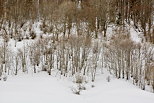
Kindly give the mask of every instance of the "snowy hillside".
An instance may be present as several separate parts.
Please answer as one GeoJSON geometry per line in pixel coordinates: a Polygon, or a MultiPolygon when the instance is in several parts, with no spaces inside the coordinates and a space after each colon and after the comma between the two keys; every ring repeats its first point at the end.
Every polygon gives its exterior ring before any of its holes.
{"type": "Polygon", "coordinates": [[[146,91],[140,90],[139,88],[124,80],[120,80],[113,78],[112,77],[110,82],[107,82],[106,78],[107,78],[105,74],[99,75],[98,76],[95,83],[89,83],[85,84],[86,90],[81,92],[81,95],[77,95],[73,94],[70,88],[74,87],[73,86],[73,83],[69,80],[65,78],[55,77],[54,75],[52,76],[47,75],[47,73],[37,73],[39,74],[24,75],[14,76],[9,78],[7,82],[1,81],[0,82],[0,103],[153,103],[154,101],[154,94],[146,91]],[[90,86],[94,85],[94,87],[90,86]]]}
{"type": "MultiPolygon", "coordinates": [[[[152,91],[151,86],[145,84],[146,88],[145,87],[146,91],[142,90],[138,88],[138,84],[133,85],[134,81],[132,77],[130,80],[122,79],[115,79],[117,78],[112,69],[104,68],[105,67],[111,67],[108,63],[108,59],[105,60],[105,53],[111,48],[104,47],[99,50],[99,54],[97,62],[98,67],[97,68],[97,72],[95,73],[96,77],[94,82],[91,81],[93,75],[90,70],[85,76],[85,80],[82,84],[75,83],[74,79],[77,78],[70,75],[71,71],[68,72],[66,76],[61,75],[61,71],[57,71],[57,62],[54,58],[54,67],[51,71],[50,75],[42,70],[44,64],[42,61],[40,65],[36,66],[36,73],[34,72],[33,65],[28,59],[31,55],[28,54],[31,48],[35,48],[39,40],[41,40],[40,36],[41,32],[40,28],[34,26],[37,35],[36,39],[32,40],[23,40],[19,42],[15,42],[15,40],[11,39],[9,40],[7,45],[13,56],[18,56],[20,51],[26,54],[27,62],[26,61],[27,69],[24,74],[19,64],[20,69],[16,71],[15,68],[16,62],[13,58],[13,63],[8,73],[2,74],[2,79],[4,79],[0,81],[0,103],[73,103],[95,103],[93,102],[100,103],[154,103],[154,94],[150,92],[152,91]],[[78,86],[82,85],[86,89],[82,90],[77,94],[78,90],[78,86]],[[15,70],[17,74],[15,77],[15,70]],[[5,77],[8,79],[5,81],[5,77]],[[103,60],[103,64],[101,63],[103,60]]],[[[141,43],[140,37],[138,37],[138,33],[131,26],[126,27],[130,29],[130,40],[136,43],[141,43]]],[[[105,43],[100,39],[92,39],[92,45],[95,46],[95,43],[105,43]]],[[[109,27],[107,31],[107,35],[115,33],[112,27],[109,27]]],[[[47,40],[47,44],[44,46],[49,46],[50,41],[48,41],[49,36],[44,35],[44,39],[47,40]]],[[[110,41],[105,42],[107,46],[111,41],[112,35],[107,39],[110,41]]],[[[95,54],[89,53],[90,56],[88,60],[95,57],[95,54]]],[[[57,56],[56,51],[53,55],[57,58],[58,54],[57,56]]],[[[88,65],[93,67],[93,63],[88,65]]],[[[1,41],[3,44],[3,38],[1,41]]],[[[73,42],[77,43],[74,40],[73,42]]],[[[21,62],[23,61],[19,61],[19,63],[21,62]]],[[[98,46],[102,45],[99,44],[98,46]]],[[[36,23],[39,24],[41,23],[36,23]]]]}
{"type": "Polygon", "coordinates": [[[154,103],[154,5],[153,0],[0,0],[0,103],[154,103]]]}
{"type": "MultiPolygon", "coordinates": [[[[40,38],[41,30],[36,25],[35,30],[37,37],[33,40],[24,40],[16,42],[12,39],[9,40],[7,45],[8,49],[13,55],[9,57],[14,61],[9,65],[11,65],[7,72],[2,75],[0,83],[0,103],[73,103],[116,103],[154,103],[154,94],[150,92],[152,92],[152,87],[145,83],[144,85],[146,91],[142,90],[142,85],[134,83],[135,79],[130,77],[130,80],[126,80],[125,78],[121,79],[117,79],[116,72],[118,72],[113,70],[115,69],[110,69],[110,65],[111,67],[115,61],[116,55],[107,54],[113,49],[115,53],[118,48],[114,49],[109,47],[104,46],[104,45],[109,45],[112,41],[112,35],[109,37],[107,42],[103,40],[99,39],[92,39],[92,45],[90,49],[89,47],[89,52],[87,60],[85,63],[89,69],[87,69],[87,74],[83,76],[82,72],[81,70],[81,75],[86,79],[82,84],[75,83],[74,79],[78,79],[74,76],[70,76],[72,71],[68,71],[66,74],[62,71],[56,69],[59,62],[57,62],[58,57],[57,53],[59,53],[58,49],[62,47],[58,46],[53,54],[54,58],[53,59],[53,67],[50,72],[52,73],[50,75],[48,71],[44,73],[43,69],[45,64],[41,60],[40,64],[35,67],[36,71],[35,71],[33,66],[36,66],[30,60],[34,58],[36,51],[32,51],[35,54],[31,54],[31,49],[38,50],[34,48],[40,49],[36,46],[41,44],[36,44],[43,40],[48,44],[43,44],[45,46],[50,47],[50,36],[43,35],[43,39],[40,38]],[[26,70],[24,73],[22,70],[22,65],[16,64],[22,62],[22,55],[26,55],[26,70]],[[78,88],[81,84],[85,89],[80,91],[78,95],[78,88]],[[98,55],[93,52],[96,48],[94,47],[97,46],[98,52],[98,55]],[[96,72],[93,71],[93,67],[97,65],[96,72]],[[16,57],[20,58],[18,62],[14,58],[16,57]],[[98,48],[102,46],[102,44],[103,48],[99,49],[98,48]],[[112,61],[110,63],[110,57],[112,61]],[[16,68],[20,68],[17,71],[16,68]],[[21,56],[20,51],[22,54],[21,56]],[[6,82],[5,80],[6,77],[6,82]]],[[[141,43],[141,39],[138,34],[131,26],[126,27],[130,29],[130,42],[131,40],[135,43],[141,43]]],[[[113,28],[109,27],[106,34],[113,34],[114,32],[113,28]]],[[[72,38],[75,46],[77,42],[82,42],[82,37],[76,42],[75,38],[72,38]]],[[[47,55],[40,53],[40,59],[45,57],[47,55]]],[[[67,60],[70,64],[67,66],[71,68],[71,59],[67,60]]],[[[65,47],[72,49],[67,45],[71,45],[68,43],[65,47]]],[[[134,54],[132,52],[132,56],[133,54],[135,59],[136,58],[134,54]]],[[[110,46],[115,46],[114,43],[110,46]]],[[[81,47],[86,44],[81,44],[81,47]]],[[[3,45],[3,38],[1,42],[3,45]]],[[[150,46],[147,50],[150,50],[150,46]]],[[[82,55],[82,50],[80,52],[82,55]]],[[[119,36],[117,39],[119,40],[119,36]]],[[[139,82],[143,82],[142,80],[139,82]]],[[[85,48],[80,48],[83,49],[85,48]]]]}

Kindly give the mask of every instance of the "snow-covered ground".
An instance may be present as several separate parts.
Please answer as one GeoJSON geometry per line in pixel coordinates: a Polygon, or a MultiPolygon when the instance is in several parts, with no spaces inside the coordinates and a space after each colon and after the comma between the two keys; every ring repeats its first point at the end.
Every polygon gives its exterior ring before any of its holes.
{"type": "Polygon", "coordinates": [[[42,73],[34,74],[29,75],[31,74],[20,75],[11,77],[10,76],[6,82],[2,81],[0,81],[0,103],[154,103],[154,94],[149,92],[144,91],[135,86],[130,83],[125,81],[126,80],[120,80],[113,78],[112,77],[110,82],[107,82],[106,77],[108,75],[102,74],[98,75],[95,82],[94,83],[95,87],[90,87],[94,84],[90,83],[85,84],[86,90],[82,91],[80,95],[73,94],[71,89],[74,84],[73,83],[69,78],[61,78],[54,75],[50,76],[44,72],[40,72],[42,73]]]}

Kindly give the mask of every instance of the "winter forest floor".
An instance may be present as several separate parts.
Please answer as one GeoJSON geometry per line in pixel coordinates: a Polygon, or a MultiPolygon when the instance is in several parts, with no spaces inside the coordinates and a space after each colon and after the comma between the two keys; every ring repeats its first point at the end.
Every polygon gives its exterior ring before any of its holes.
{"type": "Polygon", "coordinates": [[[74,84],[71,80],[70,78],[62,78],[59,76],[55,77],[55,73],[51,76],[44,72],[41,72],[37,74],[23,74],[21,75],[8,77],[8,79],[5,83],[5,81],[0,81],[0,103],[153,103],[154,101],[154,94],[147,91],[144,91],[140,89],[132,84],[124,80],[116,79],[113,77],[111,77],[111,81],[109,82],[108,83],[106,79],[108,74],[107,72],[102,74],[97,75],[96,80],[94,84],[89,82],[90,83],[85,84],[86,90],[82,91],[80,95],[73,94],[71,88],[73,88],[74,84]]]}

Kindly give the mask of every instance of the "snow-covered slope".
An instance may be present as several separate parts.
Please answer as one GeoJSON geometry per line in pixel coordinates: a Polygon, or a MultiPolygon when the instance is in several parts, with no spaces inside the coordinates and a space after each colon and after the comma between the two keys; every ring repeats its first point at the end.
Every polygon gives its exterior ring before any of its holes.
{"type": "MultiPolygon", "coordinates": [[[[154,94],[140,89],[129,82],[128,82],[124,80],[116,79],[117,78],[111,76],[111,81],[107,82],[106,78],[108,77],[109,73],[104,71],[104,74],[97,73],[96,80],[94,83],[89,82],[85,84],[86,90],[81,91],[80,95],[73,94],[72,89],[76,84],[72,82],[71,78],[61,77],[56,75],[56,78],[53,72],[51,77],[46,73],[45,72],[41,72],[36,74],[34,74],[30,72],[27,74],[20,73],[16,76],[9,75],[7,81],[0,81],[0,103],[154,103],[154,94]]],[[[15,54],[16,54],[19,49],[23,50],[23,48],[24,44],[29,46],[32,43],[37,41],[37,37],[36,40],[24,40],[20,42],[17,42],[17,46],[15,47],[14,48],[15,42],[14,40],[10,40],[8,44],[9,47],[11,51],[15,54]]],[[[141,42],[141,38],[136,34],[138,34],[132,27],[128,27],[130,28],[131,39],[137,43],[141,42]]],[[[36,30],[36,34],[40,35],[42,33],[39,28],[38,25],[33,25],[36,27],[32,28],[36,30]]],[[[106,32],[109,34],[112,34],[112,28],[107,28],[110,29],[106,32]]],[[[28,66],[28,71],[32,71],[33,73],[33,70],[29,64],[28,66]]]]}
{"type": "Polygon", "coordinates": [[[94,84],[96,86],[93,88],[91,87],[92,83],[89,83],[84,86],[86,86],[86,90],[81,92],[81,95],[76,95],[72,93],[71,89],[73,85],[71,81],[66,78],[61,78],[53,76],[50,76],[45,73],[37,73],[39,74],[24,75],[20,75],[8,78],[7,82],[1,81],[0,82],[0,103],[154,103],[154,94],[149,92],[143,91],[138,88],[130,83],[127,82],[123,80],[120,80],[112,78],[110,82],[107,82],[106,77],[107,75],[103,74],[97,76],[96,81],[94,84]]]}

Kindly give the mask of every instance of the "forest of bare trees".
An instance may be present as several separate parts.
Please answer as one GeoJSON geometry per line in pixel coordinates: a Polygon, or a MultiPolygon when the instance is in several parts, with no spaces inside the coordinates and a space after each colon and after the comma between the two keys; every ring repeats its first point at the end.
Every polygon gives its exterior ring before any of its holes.
{"type": "MultiPolygon", "coordinates": [[[[132,20],[133,21],[133,25],[135,29],[144,33],[145,38],[145,42],[146,41],[154,43],[153,26],[153,0],[0,0],[0,11],[1,25],[7,23],[10,29],[15,29],[15,33],[11,34],[14,35],[18,35],[18,30],[16,30],[16,29],[21,28],[28,21],[29,21],[33,24],[36,20],[43,20],[44,24],[48,22],[48,28],[47,26],[45,32],[53,32],[52,27],[55,27],[60,24],[58,23],[62,24],[62,27],[56,29],[63,29],[59,31],[64,33],[64,37],[68,28],[68,36],[69,36],[72,25],[75,24],[77,28],[78,35],[81,35],[79,26],[80,27],[84,22],[87,27],[87,35],[93,35],[97,38],[99,33],[103,34],[104,38],[106,36],[106,32],[108,25],[113,23],[114,24],[120,26],[120,25],[125,26],[126,23],[130,24],[132,20]]],[[[5,29],[3,28],[1,27],[1,29],[5,29]]]]}
{"type": "Polygon", "coordinates": [[[107,68],[109,72],[117,78],[121,79],[132,80],[135,85],[139,86],[139,87],[144,90],[148,84],[154,92],[154,23],[154,0],[0,0],[0,34],[2,41],[0,44],[0,78],[4,73],[10,75],[8,74],[18,75],[19,70],[27,74],[29,66],[31,66],[34,73],[37,73],[39,68],[51,75],[53,70],[58,70],[62,76],[74,76],[78,75],[91,77],[91,81],[94,83],[97,71],[103,68],[107,68]],[[142,38],[141,42],[137,43],[132,40],[131,41],[130,32],[126,25],[131,25],[138,32],[142,33],[138,36],[142,38]],[[23,42],[23,49],[18,49],[15,54],[9,46],[9,42],[12,38],[15,42],[14,48],[16,47],[18,42],[23,42]],[[42,32],[38,35],[34,29],[34,25],[39,22],[40,23],[39,27],[42,32]],[[107,34],[107,30],[111,25],[116,29],[112,34],[107,34]],[[27,44],[26,40],[35,40],[31,44],[27,44]],[[109,41],[108,40],[108,36],[113,35],[109,41]]]}

